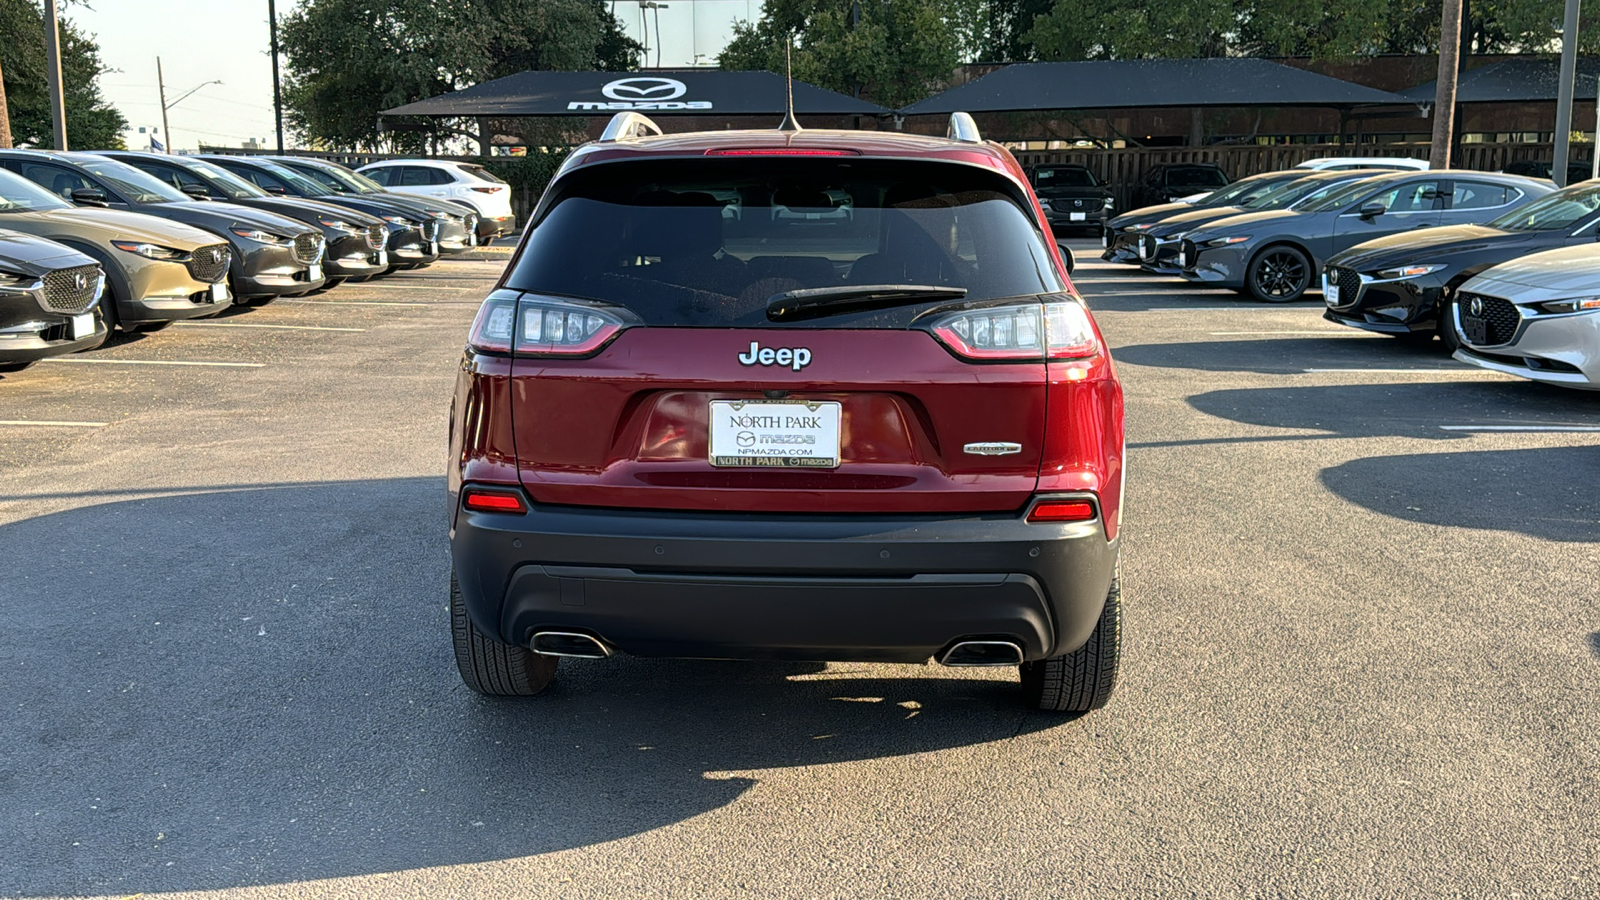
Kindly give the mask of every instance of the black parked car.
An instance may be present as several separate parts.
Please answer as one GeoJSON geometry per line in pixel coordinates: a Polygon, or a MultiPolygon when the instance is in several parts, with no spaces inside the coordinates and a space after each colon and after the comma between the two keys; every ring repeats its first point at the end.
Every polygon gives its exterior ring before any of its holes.
{"type": "Polygon", "coordinates": [[[1136,265],[1140,264],[1140,246],[1142,234],[1169,217],[1203,209],[1235,208],[1250,198],[1273,188],[1307,176],[1308,172],[1284,171],[1257,174],[1235,181],[1195,202],[1172,202],[1140,207],[1110,219],[1102,232],[1102,259],[1136,265]]]}
{"type": "Polygon", "coordinates": [[[204,156],[203,158],[239,176],[271,194],[315,200],[373,215],[384,221],[389,231],[387,246],[391,268],[430,264],[440,257],[439,222],[424,216],[411,207],[380,198],[336,193],[322,184],[278,163],[254,157],[226,156],[204,156]]]}
{"type": "MultiPolygon", "coordinates": [[[[1528,177],[1551,179],[1555,167],[1552,161],[1542,161],[1522,160],[1509,163],[1503,171],[1508,174],[1522,175],[1528,177]]],[[[1591,162],[1569,162],[1567,169],[1567,186],[1592,179],[1593,171],[1591,162]]]]}
{"type": "Polygon", "coordinates": [[[0,151],[0,165],[58,194],[80,206],[107,207],[156,216],[209,231],[224,238],[232,248],[228,284],[235,302],[245,304],[265,302],[279,296],[311,292],[321,287],[326,280],[321,265],[325,247],[321,232],[297,220],[241,206],[199,201],[129,165],[94,153],[31,151],[0,151]]]}
{"type": "Polygon", "coordinates": [[[95,311],[106,278],[96,260],[59,243],[0,228],[0,372],[13,372],[27,367],[40,359],[97,347],[107,338],[107,328],[95,311]]]}
{"type": "Polygon", "coordinates": [[[374,197],[408,206],[423,216],[439,220],[439,242],[442,252],[449,254],[460,253],[477,246],[480,218],[476,210],[453,201],[393,192],[370,178],[338,164],[319,159],[274,156],[269,158],[292,170],[320,183],[337,194],[374,197]]]}
{"type": "Polygon", "coordinates": [[[1191,163],[1176,164],[1160,164],[1152,167],[1134,190],[1133,201],[1136,207],[1170,202],[1192,195],[1213,191],[1228,185],[1233,181],[1220,167],[1213,164],[1191,163]]]}
{"type": "Polygon", "coordinates": [[[1111,190],[1084,165],[1065,165],[1039,164],[1027,168],[1027,175],[1043,207],[1052,230],[1078,228],[1090,228],[1101,231],[1113,205],[1111,190]]]}
{"type": "Polygon", "coordinates": [[[106,151],[102,155],[127,163],[197,199],[217,200],[263,210],[300,221],[322,231],[326,247],[323,266],[328,280],[323,287],[331,287],[347,278],[379,275],[389,271],[387,245],[389,229],[382,220],[358,211],[312,200],[270,194],[226,170],[200,159],[130,151],[106,151]]]}
{"type": "Polygon", "coordinates": [[[1330,258],[1323,272],[1324,297],[1329,308],[1324,315],[1330,321],[1375,332],[1427,341],[1437,334],[1448,350],[1459,345],[1452,323],[1454,294],[1462,284],[1484,269],[1533,253],[1579,244],[1594,244],[1600,236],[1600,181],[1576,184],[1519,207],[1483,225],[1460,225],[1429,229],[1419,233],[1407,232],[1363,243],[1330,258]]]}

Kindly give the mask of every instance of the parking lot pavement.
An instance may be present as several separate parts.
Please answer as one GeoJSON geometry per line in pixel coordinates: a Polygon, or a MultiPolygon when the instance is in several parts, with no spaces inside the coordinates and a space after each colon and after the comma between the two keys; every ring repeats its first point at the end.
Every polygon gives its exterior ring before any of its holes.
{"type": "Polygon", "coordinates": [[[1434,352],[1323,323],[1315,300],[1273,308],[1104,264],[1084,241],[1078,280],[1115,352],[1128,397],[1130,458],[1123,569],[1127,644],[1123,682],[1108,708],[1073,720],[1020,710],[1008,671],[906,666],[568,660],[549,694],[528,702],[487,702],[460,685],[447,641],[443,486],[445,414],[464,332],[499,263],[463,261],[126,341],[93,356],[114,362],[44,364],[0,380],[0,420],[79,424],[0,426],[0,542],[13,569],[0,585],[0,693],[9,725],[0,734],[0,896],[413,897],[931,897],[1146,896],[1247,897],[1589,896],[1600,882],[1600,496],[1600,397],[1484,374],[1434,352]]]}

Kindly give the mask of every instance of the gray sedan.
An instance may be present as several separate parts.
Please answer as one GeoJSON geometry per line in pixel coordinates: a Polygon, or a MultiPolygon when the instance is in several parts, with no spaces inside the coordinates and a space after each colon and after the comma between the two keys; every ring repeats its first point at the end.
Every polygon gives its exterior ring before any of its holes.
{"type": "Polygon", "coordinates": [[[1462,170],[1437,170],[1382,175],[1362,180],[1300,209],[1255,212],[1214,221],[1182,236],[1177,262],[1185,279],[1198,283],[1231,288],[1263,302],[1289,302],[1300,298],[1314,283],[1315,276],[1328,256],[1366,241],[1415,228],[1483,222],[1555,190],[1551,183],[1510,175],[1462,170]]]}

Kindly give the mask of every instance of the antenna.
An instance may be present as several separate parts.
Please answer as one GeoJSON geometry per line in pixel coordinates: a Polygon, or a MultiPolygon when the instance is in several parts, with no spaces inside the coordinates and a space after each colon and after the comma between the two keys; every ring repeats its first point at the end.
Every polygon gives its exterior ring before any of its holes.
{"type": "Polygon", "coordinates": [[[792,58],[792,39],[786,37],[785,47],[786,53],[786,89],[787,105],[785,117],[778,128],[779,132],[796,133],[803,130],[795,117],[793,95],[792,58]]]}

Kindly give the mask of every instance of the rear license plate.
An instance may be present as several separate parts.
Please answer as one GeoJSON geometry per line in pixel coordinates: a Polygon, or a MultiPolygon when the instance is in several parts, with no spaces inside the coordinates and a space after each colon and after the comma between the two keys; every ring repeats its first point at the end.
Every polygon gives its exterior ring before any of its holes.
{"type": "Polygon", "coordinates": [[[709,458],[713,466],[740,467],[786,467],[833,468],[839,466],[841,404],[834,401],[745,400],[741,401],[710,401],[709,458]]]}
{"type": "Polygon", "coordinates": [[[308,267],[308,281],[315,281],[323,279],[322,267],[319,265],[312,265],[308,267]]]}
{"type": "Polygon", "coordinates": [[[210,303],[219,303],[231,300],[231,296],[226,282],[219,282],[211,285],[210,290],[210,303]]]}
{"type": "Polygon", "coordinates": [[[1461,319],[1462,333],[1468,342],[1477,345],[1486,345],[1488,341],[1488,323],[1486,319],[1463,315],[1461,319]]]}
{"type": "Polygon", "coordinates": [[[1069,215],[1069,220],[1077,222],[1086,221],[1086,212],[1071,212],[1069,215]]]}
{"type": "Polygon", "coordinates": [[[71,340],[80,340],[93,334],[95,330],[94,316],[92,312],[71,316],[70,327],[71,340]]]}
{"type": "Polygon", "coordinates": [[[1338,306],[1340,301],[1340,289],[1338,285],[1334,284],[1329,284],[1324,287],[1324,294],[1326,305],[1332,307],[1338,306]]]}

